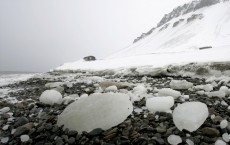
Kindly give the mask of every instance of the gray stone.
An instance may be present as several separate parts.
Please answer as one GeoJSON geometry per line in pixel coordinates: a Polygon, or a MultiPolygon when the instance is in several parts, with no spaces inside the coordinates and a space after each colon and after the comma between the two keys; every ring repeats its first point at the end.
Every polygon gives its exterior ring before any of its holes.
{"type": "Polygon", "coordinates": [[[215,129],[216,128],[204,127],[206,128],[202,128],[201,131],[203,135],[211,137],[219,137],[220,135],[220,134],[219,130],[215,129]]]}
{"type": "Polygon", "coordinates": [[[18,127],[24,125],[30,121],[28,119],[24,117],[20,117],[16,122],[14,125],[14,127],[18,127]]]}

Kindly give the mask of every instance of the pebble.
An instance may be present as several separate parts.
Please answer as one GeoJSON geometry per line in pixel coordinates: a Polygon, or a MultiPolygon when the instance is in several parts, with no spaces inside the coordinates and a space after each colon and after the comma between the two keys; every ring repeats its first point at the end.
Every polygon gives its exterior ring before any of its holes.
{"type": "Polygon", "coordinates": [[[228,121],[226,120],[222,120],[220,123],[220,128],[223,129],[227,127],[228,125],[228,121]]]}
{"type": "Polygon", "coordinates": [[[97,128],[95,129],[94,129],[88,133],[88,136],[91,137],[97,136],[101,134],[103,131],[101,128],[97,128]]]}
{"type": "Polygon", "coordinates": [[[74,137],[70,137],[68,140],[69,145],[70,144],[74,144],[75,142],[75,138],[74,137]]]}
{"type": "Polygon", "coordinates": [[[27,135],[22,135],[20,136],[21,142],[25,142],[29,141],[30,137],[27,135]]]}
{"type": "Polygon", "coordinates": [[[224,141],[220,140],[217,140],[215,143],[215,145],[227,145],[224,141]]]}
{"type": "Polygon", "coordinates": [[[222,137],[225,142],[229,142],[230,141],[229,134],[228,133],[224,133],[222,136],[222,137]]]}
{"type": "Polygon", "coordinates": [[[167,139],[168,143],[170,143],[172,145],[176,145],[182,142],[182,140],[180,136],[176,135],[170,135],[167,139]]]}
{"type": "Polygon", "coordinates": [[[9,137],[5,137],[1,138],[1,143],[7,143],[9,141],[9,137]]]}
{"type": "Polygon", "coordinates": [[[14,125],[15,128],[20,126],[24,125],[30,121],[25,117],[21,117],[18,119],[17,120],[14,125]]]}
{"type": "Polygon", "coordinates": [[[2,130],[8,130],[9,126],[10,125],[6,125],[2,127],[2,130]]]}
{"type": "Polygon", "coordinates": [[[219,130],[215,129],[216,128],[205,127],[201,129],[202,135],[206,136],[206,135],[210,137],[219,137],[220,135],[220,134],[219,130]]]}

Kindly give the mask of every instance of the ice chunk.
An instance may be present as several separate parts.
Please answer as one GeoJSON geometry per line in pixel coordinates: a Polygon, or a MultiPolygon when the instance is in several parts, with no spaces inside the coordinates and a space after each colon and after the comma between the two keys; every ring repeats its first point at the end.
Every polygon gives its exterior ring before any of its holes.
{"type": "Polygon", "coordinates": [[[88,94],[82,94],[80,97],[80,99],[83,99],[88,97],[88,94]]]}
{"type": "Polygon", "coordinates": [[[209,84],[205,84],[207,85],[198,85],[193,87],[193,89],[198,90],[204,90],[205,92],[209,92],[213,90],[213,85],[209,84]]]}
{"type": "Polygon", "coordinates": [[[59,91],[53,90],[47,90],[45,91],[41,94],[41,95],[39,99],[39,101],[45,104],[53,105],[54,103],[61,104],[62,102],[62,97],[61,93],[57,92],[59,91]]]}
{"type": "Polygon", "coordinates": [[[158,96],[171,96],[175,99],[181,96],[181,93],[178,91],[168,88],[162,88],[164,89],[160,89],[158,93],[158,96]]]}
{"type": "Polygon", "coordinates": [[[5,107],[1,109],[0,110],[1,113],[5,113],[11,110],[10,109],[9,107],[5,107]]]}
{"type": "Polygon", "coordinates": [[[176,135],[170,135],[167,139],[168,142],[172,145],[176,145],[182,142],[182,140],[180,136],[176,135]]]}
{"type": "Polygon", "coordinates": [[[93,94],[88,97],[84,99],[81,99],[72,103],[68,106],[66,108],[58,117],[58,119],[57,124],[60,126],[64,124],[64,128],[68,128],[72,130],[76,130],[80,133],[83,131],[90,131],[96,128],[101,128],[105,130],[110,128],[122,122],[131,114],[133,110],[133,106],[131,101],[129,100],[129,96],[125,94],[117,93],[105,93],[103,94],[93,94]]]}
{"type": "Polygon", "coordinates": [[[215,143],[215,145],[227,145],[224,141],[220,140],[217,140],[215,143]]]}
{"type": "Polygon", "coordinates": [[[106,92],[115,92],[119,89],[114,85],[112,86],[110,86],[105,89],[106,92]]]}
{"type": "Polygon", "coordinates": [[[221,91],[214,91],[212,92],[208,92],[205,94],[209,97],[217,97],[221,98],[225,97],[226,93],[225,95],[225,92],[221,91]]]}
{"type": "Polygon", "coordinates": [[[67,96],[62,99],[62,103],[66,105],[70,103],[71,101],[75,101],[75,99],[71,97],[67,96]]]}
{"type": "Polygon", "coordinates": [[[25,142],[29,141],[30,137],[27,135],[22,135],[20,136],[21,142],[25,142]]]}
{"type": "Polygon", "coordinates": [[[146,106],[150,112],[157,112],[155,111],[163,112],[167,112],[174,104],[174,98],[170,96],[165,97],[161,96],[163,97],[156,97],[150,98],[146,100],[146,106]]]}
{"type": "Polygon", "coordinates": [[[143,84],[141,84],[133,88],[133,93],[139,95],[148,93],[147,92],[147,90],[143,84]]]}
{"type": "Polygon", "coordinates": [[[173,112],[173,119],[174,123],[179,130],[181,130],[185,129],[191,132],[192,132],[198,129],[204,122],[208,116],[209,114],[208,109],[206,105],[206,104],[199,102],[186,102],[176,107],[173,112]]]}
{"type": "Polygon", "coordinates": [[[228,105],[223,99],[221,102],[222,107],[223,106],[228,106],[228,105]]]}
{"type": "Polygon", "coordinates": [[[227,127],[228,125],[228,121],[226,120],[222,120],[220,123],[220,128],[223,129],[227,127]]]}
{"type": "Polygon", "coordinates": [[[178,90],[185,90],[193,87],[193,83],[189,82],[185,80],[172,80],[170,83],[170,88],[178,90]]]}
{"type": "Polygon", "coordinates": [[[226,93],[224,94],[228,94],[228,87],[224,86],[221,86],[219,90],[220,91],[226,93]]]}
{"type": "Polygon", "coordinates": [[[228,133],[224,133],[222,136],[222,137],[225,142],[229,142],[230,141],[229,134],[228,133]]]}
{"type": "Polygon", "coordinates": [[[61,82],[53,82],[45,84],[45,87],[50,88],[56,88],[61,86],[65,83],[61,82]]]}
{"type": "Polygon", "coordinates": [[[75,99],[79,99],[79,95],[77,94],[72,94],[68,96],[72,98],[75,99]]]}

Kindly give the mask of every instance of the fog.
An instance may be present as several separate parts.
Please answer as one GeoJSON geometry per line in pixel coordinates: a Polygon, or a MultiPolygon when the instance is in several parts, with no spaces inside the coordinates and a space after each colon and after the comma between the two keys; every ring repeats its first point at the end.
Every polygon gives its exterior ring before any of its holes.
{"type": "Polygon", "coordinates": [[[155,26],[165,14],[169,12],[174,8],[179,5],[189,1],[190,0],[32,0],[0,0],[0,71],[25,71],[44,72],[56,67],[66,62],[76,61],[88,55],[94,55],[96,58],[101,59],[127,46],[132,44],[133,40],[140,35],[155,26]]]}

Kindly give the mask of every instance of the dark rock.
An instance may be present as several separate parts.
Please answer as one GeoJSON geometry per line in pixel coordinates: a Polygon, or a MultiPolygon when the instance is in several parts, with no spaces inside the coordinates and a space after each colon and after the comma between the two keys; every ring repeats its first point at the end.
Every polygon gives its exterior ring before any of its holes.
{"type": "Polygon", "coordinates": [[[24,126],[21,126],[17,128],[13,135],[15,137],[17,137],[23,134],[25,134],[29,132],[29,129],[28,128],[24,126]]]}
{"type": "Polygon", "coordinates": [[[97,128],[95,129],[94,129],[88,133],[88,136],[91,137],[97,136],[101,134],[103,131],[101,128],[97,128]]]}
{"type": "Polygon", "coordinates": [[[16,122],[14,125],[14,127],[18,127],[24,125],[30,121],[28,119],[24,117],[20,117],[16,122]]]}
{"type": "Polygon", "coordinates": [[[74,137],[72,136],[77,136],[78,132],[74,130],[70,130],[68,133],[68,136],[74,137]]]}
{"type": "Polygon", "coordinates": [[[201,129],[202,135],[208,136],[211,137],[219,137],[220,135],[220,134],[219,130],[218,130],[214,128],[206,127],[201,129]]]}
{"type": "Polygon", "coordinates": [[[130,141],[128,140],[122,140],[120,143],[120,145],[130,145],[130,141]]]}
{"type": "Polygon", "coordinates": [[[156,131],[159,133],[165,133],[167,131],[166,128],[167,127],[160,127],[160,126],[156,128],[156,131]]]}
{"type": "Polygon", "coordinates": [[[160,145],[162,145],[166,144],[162,138],[158,138],[154,140],[160,145]]]}
{"type": "Polygon", "coordinates": [[[6,119],[10,118],[10,115],[6,113],[2,113],[4,114],[1,114],[2,119],[6,119]]]}
{"type": "Polygon", "coordinates": [[[95,61],[96,59],[96,57],[94,56],[89,56],[82,58],[86,61],[95,61]]]}
{"type": "Polygon", "coordinates": [[[74,144],[75,142],[75,138],[74,137],[70,137],[68,140],[69,145],[70,144],[74,144]]]}
{"type": "Polygon", "coordinates": [[[51,130],[53,127],[51,123],[48,123],[44,125],[46,130],[51,130]]]}

